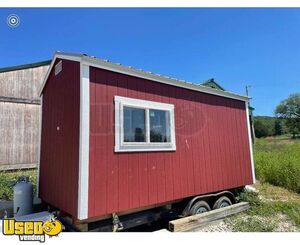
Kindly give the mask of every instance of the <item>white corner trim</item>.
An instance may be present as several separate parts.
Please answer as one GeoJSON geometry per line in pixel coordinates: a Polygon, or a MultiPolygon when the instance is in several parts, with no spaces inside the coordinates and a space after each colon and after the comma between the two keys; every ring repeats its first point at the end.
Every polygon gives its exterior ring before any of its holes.
{"type": "Polygon", "coordinates": [[[80,63],[80,127],[79,150],[79,165],[78,200],[78,219],[81,220],[88,218],[88,196],[89,174],[89,134],[90,112],[89,108],[90,106],[90,87],[89,82],[90,84],[89,66],[80,63]]]}
{"type": "Polygon", "coordinates": [[[248,134],[249,148],[250,152],[251,166],[253,182],[254,183],[256,182],[255,173],[254,161],[253,156],[253,147],[251,135],[251,129],[249,115],[249,106],[248,102],[245,102],[246,111],[246,115],[248,134]]]}
{"type": "Polygon", "coordinates": [[[38,163],[37,180],[37,185],[36,196],[39,197],[39,189],[40,173],[41,156],[41,147],[42,131],[42,119],[43,103],[43,95],[42,95],[40,100],[41,102],[39,110],[40,110],[40,114],[38,115],[40,115],[39,130],[39,146],[38,159],[38,163]]]}
{"type": "Polygon", "coordinates": [[[145,100],[135,99],[126,97],[116,96],[114,97],[115,104],[115,152],[136,152],[159,151],[172,151],[176,150],[175,128],[174,111],[174,105],[172,104],[163,103],[145,100]],[[146,142],[123,142],[124,138],[123,131],[123,106],[129,106],[137,108],[145,109],[145,120],[146,138],[146,142]],[[149,109],[154,109],[168,111],[170,119],[170,130],[171,142],[162,143],[158,142],[150,142],[149,119],[149,109]]]}

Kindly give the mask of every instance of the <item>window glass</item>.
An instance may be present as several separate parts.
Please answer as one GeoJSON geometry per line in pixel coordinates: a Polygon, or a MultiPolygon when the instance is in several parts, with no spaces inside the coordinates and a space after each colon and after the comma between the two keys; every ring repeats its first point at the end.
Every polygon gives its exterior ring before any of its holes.
{"type": "Polygon", "coordinates": [[[124,142],[146,142],[145,131],[145,109],[142,109],[124,106],[123,108],[124,118],[124,142]]]}
{"type": "Polygon", "coordinates": [[[150,142],[171,142],[170,131],[170,115],[169,111],[151,109],[149,110],[150,126],[150,142]]]}
{"type": "Polygon", "coordinates": [[[159,151],[172,151],[176,150],[176,143],[174,119],[174,105],[170,104],[124,97],[119,96],[115,96],[115,152],[136,152],[159,151]]]}

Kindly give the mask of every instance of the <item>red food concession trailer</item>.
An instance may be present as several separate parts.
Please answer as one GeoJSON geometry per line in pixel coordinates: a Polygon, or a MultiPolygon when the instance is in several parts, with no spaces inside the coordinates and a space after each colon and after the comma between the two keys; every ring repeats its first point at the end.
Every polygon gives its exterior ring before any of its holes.
{"type": "Polygon", "coordinates": [[[176,207],[183,207],[184,215],[204,212],[211,209],[229,205],[235,201],[235,191],[255,181],[250,127],[248,111],[248,97],[183,81],[80,54],[62,53],[56,52],[41,89],[42,107],[41,145],[39,175],[39,195],[44,203],[59,210],[61,215],[67,217],[70,222],[83,230],[101,229],[106,230],[113,225],[117,229],[132,227],[135,223],[149,222],[149,217],[157,217],[163,210],[173,214],[176,207]]]}

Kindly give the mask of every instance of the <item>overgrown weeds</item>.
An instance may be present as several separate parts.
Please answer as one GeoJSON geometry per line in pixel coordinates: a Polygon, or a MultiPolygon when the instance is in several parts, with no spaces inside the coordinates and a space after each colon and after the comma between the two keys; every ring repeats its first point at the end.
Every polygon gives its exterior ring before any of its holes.
{"type": "Polygon", "coordinates": [[[29,181],[33,184],[34,192],[35,193],[36,192],[37,174],[37,170],[20,170],[16,171],[1,171],[0,174],[0,200],[12,200],[13,196],[13,187],[11,186],[14,181],[17,181],[18,177],[23,176],[29,176],[29,181]]]}
{"type": "Polygon", "coordinates": [[[284,187],[295,192],[300,193],[300,142],[296,140],[295,141],[279,140],[262,139],[258,139],[255,145],[254,150],[254,155],[256,175],[259,180],[263,182],[267,182],[274,185],[284,187]]]}

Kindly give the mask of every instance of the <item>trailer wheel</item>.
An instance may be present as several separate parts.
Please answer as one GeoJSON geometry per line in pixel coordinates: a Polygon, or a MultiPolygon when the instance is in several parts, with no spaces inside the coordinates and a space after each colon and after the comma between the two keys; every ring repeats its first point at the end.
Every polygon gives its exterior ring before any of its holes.
{"type": "Polygon", "coordinates": [[[227,197],[225,196],[221,196],[220,199],[219,197],[215,203],[214,202],[213,209],[217,209],[225,207],[232,205],[232,204],[231,200],[227,197]]]}
{"type": "Polygon", "coordinates": [[[194,204],[193,205],[190,210],[190,215],[193,215],[202,213],[210,211],[211,209],[207,202],[203,201],[199,201],[194,204]]]}

